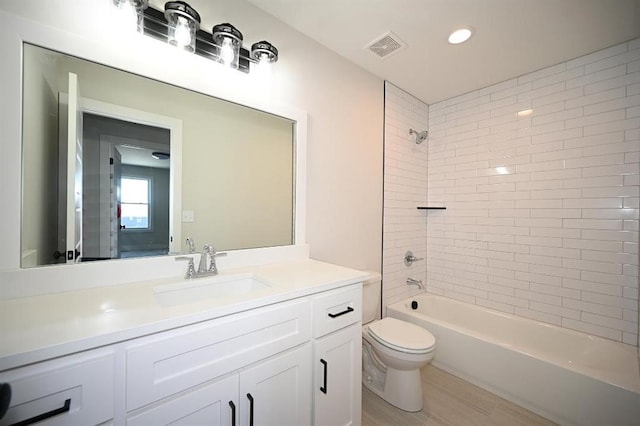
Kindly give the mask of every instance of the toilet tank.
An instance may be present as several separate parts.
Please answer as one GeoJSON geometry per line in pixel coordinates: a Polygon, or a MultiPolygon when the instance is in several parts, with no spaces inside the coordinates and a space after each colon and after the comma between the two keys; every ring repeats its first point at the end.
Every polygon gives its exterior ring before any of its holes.
{"type": "Polygon", "coordinates": [[[363,304],[362,323],[365,324],[379,318],[381,298],[381,274],[372,271],[370,277],[365,280],[363,284],[363,304]]]}

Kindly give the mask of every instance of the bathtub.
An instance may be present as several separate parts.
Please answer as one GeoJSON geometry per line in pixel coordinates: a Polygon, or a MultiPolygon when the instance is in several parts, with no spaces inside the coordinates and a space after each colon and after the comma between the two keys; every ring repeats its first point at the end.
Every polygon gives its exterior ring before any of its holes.
{"type": "Polygon", "coordinates": [[[429,330],[436,338],[436,352],[432,363],[436,366],[560,424],[574,425],[640,425],[640,380],[638,351],[635,347],[551,325],[507,314],[436,295],[425,293],[387,307],[387,315],[419,325],[429,330]],[[412,310],[411,301],[418,302],[418,309],[412,310]]]}

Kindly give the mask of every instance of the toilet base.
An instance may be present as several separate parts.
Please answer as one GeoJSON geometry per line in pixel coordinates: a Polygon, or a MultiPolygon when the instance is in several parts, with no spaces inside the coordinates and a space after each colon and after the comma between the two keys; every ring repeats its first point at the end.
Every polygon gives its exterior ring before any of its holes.
{"type": "Polygon", "coordinates": [[[417,412],[422,410],[423,406],[423,396],[420,370],[415,370],[401,371],[397,370],[389,371],[388,368],[384,385],[384,389],[381,389],[380,382],[370,381],[363,380],[363,385],[384,400],[394,406],[402,410],[409,412],[417,412]]]}
{"type": "Polygon", "coordinates": [[[423,393],[420,369],[402,370],[393,369],[387,366],[383,371],[372,358],[370,353],[372,349],[367,341],[363,346],[363,367],[362,382],[365,387],[389,403],[405,411],[412,412],[417,412],[422,410],[423,406],[423,393]]]}

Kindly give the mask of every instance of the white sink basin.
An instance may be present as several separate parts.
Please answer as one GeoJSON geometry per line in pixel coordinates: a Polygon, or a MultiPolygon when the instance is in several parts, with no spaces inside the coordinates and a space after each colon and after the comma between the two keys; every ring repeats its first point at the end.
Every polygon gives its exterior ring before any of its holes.
{"type": "Polygon", "coordinates": [[[272,287],[270,284],[251,273],[246,274],[226,275],[190,279],[174,283],[160,285],[153,288],[154,295],[159,304],[166,307],[192,303],[201,301],[206,299],[219,298],[239,297],[266,290],[272,287]]]}

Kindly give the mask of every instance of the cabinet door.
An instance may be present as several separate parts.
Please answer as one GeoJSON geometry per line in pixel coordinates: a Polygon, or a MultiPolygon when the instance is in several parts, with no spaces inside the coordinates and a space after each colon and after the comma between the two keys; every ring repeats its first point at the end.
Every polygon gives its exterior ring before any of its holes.
{"type": "Polygon", "coordinates": [[[361,421],[361,327],[359,323],[335,332],[315,341],[314,346],[314,422],[316,426],[360,425],[361,421]]]}
{"type": "Polygon", "coordinates": [[[230,376],[212,383],[180,396],[174,397],[164,402],[138,414],[130,415],[127,421],[127,426],[169,425],[176,426],[196,426],[200,425],[213,426],[222,425],[227,426],[237,424],[238,414],[238,375],[234,374],[230,376]]]}
{"type": "Polygon", "coordinates": [[[257,426],[261,425],[288,426],[302,426],[311,424],[311,360],[312,352],[310,343],[300,347],[275,356],[240,373],[240,399],[241,403],[240,420],[240,425],[257,426]]]}

